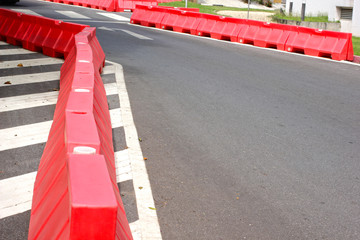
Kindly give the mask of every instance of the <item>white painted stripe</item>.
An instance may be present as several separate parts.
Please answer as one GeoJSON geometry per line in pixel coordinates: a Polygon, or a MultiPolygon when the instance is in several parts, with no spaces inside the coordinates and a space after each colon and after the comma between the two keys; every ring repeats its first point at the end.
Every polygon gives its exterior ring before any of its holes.
{"type": "Polygon", "coordinates": [[[31,209],[32,199],[34,184],[37,172],[30,173],[14,177],[2,180],[0,180],[0,219],[20,213],[27,211],[31,209]]]}
{"type": "Polygon", "coordinates": [[[22,64],[23,67],[36,66],[41,66],[53,64],[61,64],[65,61],[63,59],[53,58],[40,58],[36,59],[18,60],[11,61],[7,61],[2,63],[0,63],[0,69],[15,68],[19,67],[18,66],[18,64],[22,64]]]}
{"type": "Polygon", "coordinates": [[[15,48],[17,49],[4,49],[0,50],[0,55],[14,55],[29,54],[33,54],[37,52],[33,52],[25,49],[19,48],[15,48]]]}
{"type": "Polygon", "coordinates": [[[3,129],[0,130],[0,151],[2,151],[22,147],[42,143],[46,142],[48,137],[49,132],[51,127],[52,121],[43,122],[26,125],[3,129]]]}
{"type": "Polygon", "coordinates": [[[11,9],[11,10],[24,13],[27,14],[38,16],[43,16],[31,10],[27,9],[21,9],[15,8],[17,9],[11,9]]]}
{"type": "Polygon", "coordinates": [[[112,127],[112,128],[116,128],[124,126],[123,125],[121,115],[121,109],[119,108],[115,108],[117,109],[112,109],[108,112],[110,112],[110,116],[112,127]]]}
{"type": "Polygon", "coordinates": [[[12,111],[17,110],[36,107],[49,105],[56,104],[58,96],[58,91],[53,91],[55,92],[49,92],[36,94],[32,94],[17,96],[4,98],[0,98],[0,112],[12,111]]]}
{"type": "Polygon", "coordinates": [[[55,12],[56,12],[60,14],[64,15],[70,18],[77,19],[91,19],[88,17],[73,11],[60,11],[56,10],[55,12]]]}
{"type": "Polygon", "coordinates": [[[130,19],[113,13],[111,13],[97,12],[97,14],[113,19],[120,21],[123,21],[130,22],[130,19]]]}
{"type": "Polygon", "coordinates": [[[106,93],[106,95],[113,95],[118,93],[117,91],[117,87],[116,82],[114,83],[109,83],[104,85],[106,93]]]}
{"type": "Polygon", "coordinates": [[[132,170],[130,161],[129,154],[127,149],[121,151],[115,152],[115,158],[116,176],[118,184],[120,182],[130,180],[132,179],[132,170]]]}
{"type": "Polygon", "coordinates": [[[129,157],[131,165],[134,189],[136,197],[137,208],[139,217],[138,226],[141,233],[141,237],[144,239],[162,239],[158,220],[154,202],[150,183],[145,163],[139,142],[138,137],[131,110],[129,98],[127,93],[123,70],[122,66],[114,62],[106,61],[113,64],[116,66],[116,79],[118,90],[121,110],[125,133],[126,141],[128,147],[129,157]]]}
{"type": "Polygon", "coordinates": [[[134,240],[141,240],[145,238],[142,238],[141,231],[140,231],[138,226],[139,224],[139,220],[136,221],[131,223],[129,223],[130,229],[132,233],[132,236],[134,240]]]}
{"type": "Polygon", "coordinates": [[[38,73],[32,74],[28,74],[18,75],[12,76],[0,77],[0,87],[5,87],[14,85],[27,84],[34,83],[52,81],[61,79],[60,78],[60,71],[56,71],[52,72],[38,73]],[[5,84],[5,82],[11,81],[11,84],[5,84]]]}
{"type": "Polygon", "coordinates": [[[0,40],[0,45],[10,45],[8,43],[1,41],[0,40]]]}
{"type": "Polygon", "coordinates": [[[153,39],[139,34],[135,33],[134,32],[122,29],[120,30],[126,33],[139,39],[146,40],[153,40],[153,39]]]}
{"type": "Polygon", "coordinates": [[[115,69],[114,65],[110,65],[112,66],[105,66],[103,69],[102,75],[103,74],[111,74],[115,73],[115,69]]]}

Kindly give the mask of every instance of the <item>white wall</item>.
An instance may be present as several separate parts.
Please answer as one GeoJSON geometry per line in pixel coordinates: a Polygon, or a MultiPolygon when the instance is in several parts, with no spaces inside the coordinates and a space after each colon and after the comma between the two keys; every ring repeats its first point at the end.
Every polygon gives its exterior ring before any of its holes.
{"type": "Polygon", "coordinates": [[[332,5],[328,3],[335,1],[336,0],[287,0],[286,5],[286,12],[289,13],[290,3],[291,2],[293,2],[293,9],[292,14],[300,16],[301,14],[302,2],[306,3],[306,16],[316,16],[320,14],[328,14],[330,10],[330,5],[332,5]]]}
{"type": "Polygon", "coordinates": [[[354,3],[353,11],[352,28],[352,32],[354,36],[356,36],[360,37],[360,0],[355,0],[354,3]]]}
{"type": "Polygon", "coordinates": [[[343,7],[353,7],[353,17],[352,21],[341,20],[342,25],[342,31],[351,32],[356,36],[360,36],[360,0],[286,0],[286,12],[289,14],[290,2],[293,2],[293,15],[297,15],[300,16],[301,14],[302,3],[306,3],[306,9],[305,16],[317,16],[321,14],[327,14],[329,21],[340,21],[340,13],[341,13],[340,9],[343,7]]]}

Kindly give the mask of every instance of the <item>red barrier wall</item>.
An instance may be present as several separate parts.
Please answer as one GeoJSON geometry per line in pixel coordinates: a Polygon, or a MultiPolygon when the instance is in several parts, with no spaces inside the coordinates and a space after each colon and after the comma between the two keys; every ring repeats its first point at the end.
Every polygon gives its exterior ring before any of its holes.
{"type": "Polygon", "coordinates": [[[71,23],[67,23],[42,17],[27,15],[20,13],[3,9],[0,9],[0,39],[11,44],[21,46],[26,49],[33,51],[37,51],[42,52],[46,55],[53,57],[66,57],[74,45],[74,35],[82,31],[87,26],[71,23]]]}
{"type": "Polygon", "coordinates": [[[116,11],[118,12],[122,12],[125,10],[129,10],[133,11],[136,7],[136,5],[154,6],[157,6],[158,4],[159,3],[155,0],[118,0],[116,11]]]}
{"type": "Polygon", "coordinates": [[[81,6],[90,8],[99,9],[107,11],[116,11],[117,3],[118,0],[42,0],[45,1],[60,3],[78,6],[81,6]]]}
{"type": "Polygon", "coordinates": [[[95,28],[90,28],[82,25],[68,24],[45,18],[17,13],[9,10],[0,9],[0,34],[1,40],[5,40],[13,44],[24,45],[51,55],[63,54],[66,58],[61,70],[60,79],[60,91],[49,136],[39,165],[34,187],[28,239],[132,239],[131,233],[117,185],[116,178],[114,151],[112,141],[112,130],[105,89],[100,74],[104,65],[105,55],[95,35],[95,28]],[[80,29],[79,33],[72,32],[80,29]]]}
{"type": "Polygon", "coordinates": [[[221,40],[228,40],[245,44],[251,44],[260,47],[271,48],[275,48],[279,50],[303,53],[307,55],[322,57],[329,57],[335,60],[353,60],[352,34],[348,33],[344,33],[318,30],[309,28],[278,24],[242,19],[229,18],[215,15],[192,12],[181,11],[180,9],[164,7],[148,8],[138,5],[131,19],[131,23],[136,24],[140,24],[144,26],[157,27],[160,25],[162,29],[171,30],[201,36],[205,36],[221,40]],[[154,21],[154,14],[161,12],[156,21],[154,21]]]}

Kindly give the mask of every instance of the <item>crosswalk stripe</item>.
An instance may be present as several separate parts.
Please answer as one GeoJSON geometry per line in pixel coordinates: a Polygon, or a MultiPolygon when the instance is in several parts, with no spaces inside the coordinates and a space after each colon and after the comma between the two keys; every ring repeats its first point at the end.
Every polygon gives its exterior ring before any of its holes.
{"type": "Polygon", "coordinates": [[[131,19],[118,15],[113,13],[109,13],[97,12],[97,14],[113,19],[120,21],[124,21],[129,22],[130,20],[131,19]]]}
{"type": "Polygon", "coordinates": [[[19,48],[17,49],[4,49],[0,50],[1,55],[13,55],[30,54],[34,54],[37,52],[33,52],[25,49],[19,48]]]}
{"type": "Polygon", "coordinates": [[[51,127],[52,121],[43,122],[26,125],[3,129],[0,130],[1,141],[0,142],[0,151],[2,151],[32,145],[46,142],[48,137],[49,132],[51,127]]]}
{"type": "Polygon", "coordinates": [[[36,94],[32,94],[16,96],[12,97],[0,98],[0,112],[4,112],[17,110],[36,107],[56,104],[58,95],[58,94],[57,90],[53,92],[48,92],[36,94]]]}
{"type": "Polygon", "coordinates": [[[124,126],[123,125],[121,115],[121,109],[119,108],[115,108],[117,109],[111,109],[110,112],[110,116],[112,127],[112,128],[116,128],[124,126]]]}
{"type": "Polygon", "coordinates": [[[52,81],[61,79],[60,78],[60,71],[52,71],[54,72],[49,72],[30,74],[26,74],[11,76],[0,77],[0,87],[5,87],[14,85],[27,84],[42,82],[52,81]],[[6,82],[10,82],[12,84],[5,84],[6,82]]]}
{"type": "Polygon", "coordinates": [[[31,10],[27,9],[21,9],[15,8],[17,9],[11,9],[11,10],[27,14],[38,16],[43,16],[31,10]]]}
{"type": "Polygon", "coordinates": [[[135,33],[134,32],[122,29],[121,31],[125,32],[126,33],[139,39],[146,40],[153,40],[153,39],[139,34],[135,33]]]}
{"type": "Polygon", "coordinates": [[[39,66],[54,64],[60,64],[64,62],[64,60],[63,59],[51,58],[39,58],[41,59],[36,59],[18,60],[8,61],[1,63],[0,64],[0,69],[17,68],[19,64],[22,64],[22,67],[39,66]]]}
{"type": "Polygon", "coordinates": [[[33,189],[36,176],[36,172],[33,172],[26,174],[6,179],[0,181],[0,197],[1,195],[0,204],[0,219],[20,213],[30,210],[32,201],[33,189]]]}
{"type": "Polygon", "coordinates": [[[66,16],[70,18],[77,19],[91,19],[88,17],[73,11],[54,11],[56,12],[66,16]]]}
{"type": "Polygon", "coordinates": [[[106,95],[113,95],[118,93],[117,88],[117,87],[116,83],[108,83],[104,85],[106,93],[106,95]]]}
{"type": "Polygon", "coordinates": [[[116,173],[117,183],[125,181],[133,179],[132,178],[132,174],[131,163],[129,158],[129,154],[127,149],[121,151],[115,152],[115,159],[116,173]]]}

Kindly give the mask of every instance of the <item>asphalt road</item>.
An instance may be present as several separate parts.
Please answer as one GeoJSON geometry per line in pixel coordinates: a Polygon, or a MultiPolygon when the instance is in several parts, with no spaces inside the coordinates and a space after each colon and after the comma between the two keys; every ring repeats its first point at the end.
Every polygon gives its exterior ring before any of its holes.
{"type": "MultiPolygon", "coordinates": [[[[122,64],[134,116],[147,166],[162,233],[164,239],[360,239],[360,66],[346,64],[211,40],[108,21],[100,18],[91,21],[83,20],[77,22],[115,30],[98,29],[97,36],[109,60],[122,64]],[[124,30],[139,34],[151,39],[140,39],[128,34],[124,30]]],[[[22,1],[27,8],[49,17],[60,18],[51,9],[67,9],[71,7],[34,1],[22,1]]],[[[80,13],[89,14],[92,10],[75,8],[80,13]]],[[[130,13],[120,14],[128,17],[130,13]]]]}

